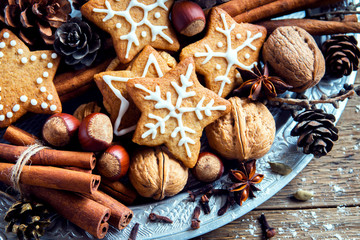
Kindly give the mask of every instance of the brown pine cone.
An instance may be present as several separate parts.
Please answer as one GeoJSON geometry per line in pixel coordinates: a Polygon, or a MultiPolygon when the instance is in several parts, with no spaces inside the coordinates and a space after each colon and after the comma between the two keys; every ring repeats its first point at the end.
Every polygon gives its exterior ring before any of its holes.
{"type": "Polygon", "coordinates": [[[299,123],[293,128],[291,132],[291,136],[299,136],[297,143],[298,147],[303,147],[303,152],[306,154],[314,154],[315,157],[320,157],[326,155],[332,149],[334,140],[335,142],[338,138],[338,129],[334,125],[335,117],[334,115],[325,113],[322,109],[317,109],[315,110],[306,110],[300,113],[293,118],[299,123]]]}
{"type": "Polygon", "coordinates": [[[354,36],[350,36],[342,34],[332,36],[330,40],[328,40],[323,43],[322,47],[322,51],[324,55],[326,62],[326,70],[328,74],[334,77],[339,78],[350,75],[353,70],[357,70],[359,63],[360,51],[357,45],[357,41],[354,36]]]}
{"type": "Polygon", "coordinates": [[[44,44],[49,45],[53,44],[55,31],[60,25],[68,20],[71,12],[71,3],[67,0],[1,0],[0,9],[0,18],[8,27],[12,27],[12,30],[18,34],[18,35],[27,45],[34,46],[35,44],[40,46],[44,44]]]}

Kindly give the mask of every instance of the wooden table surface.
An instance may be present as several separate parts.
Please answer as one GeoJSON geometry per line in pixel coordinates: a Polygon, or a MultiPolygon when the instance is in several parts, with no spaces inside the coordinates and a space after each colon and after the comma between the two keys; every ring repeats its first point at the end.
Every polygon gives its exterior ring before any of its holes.
{"type": "MultiPolygon", "coordinates": [[[[298,175],[285,187],[269,200],[254,210],[240,218],[218,229],[192,240],[225,239],[262,239],[262,233],[258,219],[261,213],[265,214],[270,226],[276,228],[277,234],[273,239],[334,239],[338,240],[347,239],[360,239],[360,185],[359,181],[360,167],[360,97],[354,96],[348,103],[337,125],[339,129],[339,139],[335,144],[332,151],[326,156],[311,161],[302,172],[298,175]],[[299,188],[315,192],[314,198],[306,202],[293,201],[291,197],[299,188]]],[[[360,84],[360,74],[357,75],[356,84],[360,84]]]]}

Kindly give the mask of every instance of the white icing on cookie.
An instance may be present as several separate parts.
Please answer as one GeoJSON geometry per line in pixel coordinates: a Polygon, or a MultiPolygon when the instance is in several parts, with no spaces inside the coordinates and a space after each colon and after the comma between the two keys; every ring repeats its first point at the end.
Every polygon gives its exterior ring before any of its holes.
{"type": "MultiPolygon", "coordinates": [[[[216,27],[216,30],[226,36],[226,52],[214,52],[208,44],[204,44],[206,51],[201,53],[197,52],[193,55],[196,57],[206,57],[202,63],[205,64],[213,58],[224,58],[227,62],[226,72],[222,75],[217,76],[214,80],[216,82],[221,82],[220,88],[218,94],[220,97],[223,93],[225,84],[230,84],[231,82],[228,76],[232,67],[235,66],[251,71],[252,68],[257,65],[257,62],[253,62],[248,66],[238,61],[238,54],[243,48],[247,47],[254,51],[257,49],[252,43],[254,41],[262,37],[262,32],[257,33],[253,36],[251,36],[251,32],[249,31],[246,32],[247,35],[245,40],[242,42],[235,42],[237,47],[233,49],[233,45],[231,37],[232,32],[235,28],[235,23],[229,27],[225,17],[225,13],[222,13],[221,16],[223,24],[223,28],[216,27]]],[[[236,38],[239,40],[242,36],[240,34],[236,34],[236,38]]]]}
{"type": "MultiPolygon", "coordinates": [[[[126,53],[125,58],[129,58],[129,53],[133,44],[139,47],[139,40],[136,34],[137,28],[144,25],[148,27],[150,31],[152,37],[151,41],[155,41],[157,36],[160,35],[164,39],[172,45],[173,41],[168,35],[166,35],[163,31],[169,27],[165,26],[154,25],[148,20],[149,12],[159,7],[167,11],[169,11],[165,4],[169,0],[158,0],[153,3],[149,5],[144,4],[137,0],[131,0],[125,10],[119,11],[113,10],[111,5],[109,1],[105,0],[105,5],[106,9],[97,8],[93,8],[93,12],[98,13],[106,13],[106,15],[103,19],[103,23],[107,21],[115,16],[123,17],[130,24],[131,28],[129,33],[121,36],[120,39],[128,41],[126,53]],[[136,22],[130,12],[133,7],[141,8],[143,11],[143,19],[136,22]]],[[[159,16],[155,13],[155,17],[159,16]]]]}
{"type": "MultiPolygon", "coordinates": [[[[120,91],[113,86],[112,81],[125,82],[132,78],[130,78],[118,77],[109,75],[105,75],[102,77],[104,81],[110,88],[116,96],[121,102],[119,110],[118,115],[114,124],[114,134],[118,136],[121,136],[135,130],[136,126],[136,125],[131,126],[131,127],[119,130],[120,125],[123,117],[127,111],[129,107],[129,103],[127,99],[123,97],[120,91]]],[[[150,66],[153,64],[156,70],[158,76],[162,78],[163,74],[159,65],[153,53],[149,54],[148,60],[145,66],[143,73],[141,77],[145,77],[147,74],[150,66]]]]}
{"type": "Polygon", "coordinates": [[[195,84],[190,79],[194,68],[193,64],[189,64],[185,75],[181,74],[180,79],[181,87],[176,81],[171,81],[171,84],[177,94],[177,98],[174,104],[172,101],[172,96],[171,92],[165,92],[166,99],[163,99],[160,88],[157,84],[154,92],[148,89],[141,84],[135,84],[135,87],[150,94],[144,97],[144,100],[157,102],[154,106],[155,109],[164,109],[168,110],[168,114],[164,117],[158,116],[152,113],[148,113],[148,118],[156,120],[156,123],[145,123],[144,126],[149,129],[141,135],[142,139],[151,135],[152,140],[156,138],[159,129],[160,134],[164,134],[166,131],[166,122],[171,118],[175,118],[177,121],[177,127],[174,128],[171,133],[171,137],[174,138],[180,134],[180,138],[178,144],[179,147],[184,146],[188,157],[191,157],[191,152],[189,144],[195,144],[194,139],[190,138],[187,133],[196,133],[196,131],[189,126],[186,126],[182,116],[187,113],[195,114],[199,120],[203,120],[203,113],[207,116],[211,116],[212,111],[222,111],[226,110],[226,106],[222,105],[214,106],[214,101],[212,98],[204,107],[205,96],[202,97],[195,107],[186,107],[182,106],[183,100],[189,98],[196,96],[196,92],[188,89],[195,84]]]}

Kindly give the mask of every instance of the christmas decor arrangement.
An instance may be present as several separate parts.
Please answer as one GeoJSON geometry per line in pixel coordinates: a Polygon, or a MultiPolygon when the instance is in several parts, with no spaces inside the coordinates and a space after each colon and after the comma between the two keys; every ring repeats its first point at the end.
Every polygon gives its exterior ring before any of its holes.
{"type": "MultiPolygon", "coordinates": [[[[50,223],[46,205],[75,225],[97,238],[105,238],[108,231],[118,238],[153,238],[153,228],[162,229],[160,235],[174,230],[179,222],[195,230],[201,228],[202,214],[228,217],[229,211],[241,211],[250,199],[261,196],[267,173],[283,177],[295,174],[296,170],[281,159],[264,163],[263,159],[278,139],[276,121],[292,120],[298,122],[288,135],[297,140],[298,154],[311,154],[318,158],[329,153],[338,137],[335,117],[331,109],[339,108],[339,103],[360,93],[360,87],[349,84],[341,86],[331,80],[337,90],[329,94],[316,95],[306,91],[330,77],[339,79],[358,70],[360,53],[354,33],[360,32],[360,24],[351,14],[357,13],[356,6],[337,6],[336,12],[330,12],[331,20],[308,11],[307,18],[288,20],[267,20],[274,16],[340,2],[340,0],[271,0],[251,1],[233,0],[191,1],[157,0],[5,0],[0,2],[0,118],[1,133],[0,154],[0,182],[13,188],[21,200],[25,196],[30,199],[18,201],[5,214],[6,231],[14,233],[20,239],[38,239],[44,235],[55,238],[45,230],[50,223]],[[333,35],[319,47],[314,35],[333,35]],[[172,207],[162,208],[162,199],[173,198],[172,207]],[[42,120],[37,120],[38,114],[50,114],[42,120]],[[112,43],[107,42],[105,31],[112,37],[112,43]],[[276,111],[287,113],[273,116],[276,111]],[[19,124],[20,128],[10,124],[19,124]]],[[[263,214],[260,218],[264,235],[270,238],[276,234],[275,229],[270,227],[263,214]]],[[[294,197],[304,201],[312,198],[314,194],[298,190],[294,197]]],[[[66,233],[71,232],[71,224],[66,224],[66,233]]]]}

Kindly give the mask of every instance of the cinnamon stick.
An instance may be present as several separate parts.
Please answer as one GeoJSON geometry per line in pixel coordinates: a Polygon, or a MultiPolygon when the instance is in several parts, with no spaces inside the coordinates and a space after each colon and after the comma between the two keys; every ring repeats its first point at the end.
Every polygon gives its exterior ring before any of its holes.
{"type": "Polygon", "coordinates": [[[97,190],[99,191],[96,191],[91,194],[86,194],[85,196],[107,207],[111,210],[111,215],[109,221],[109,223],[120,230],[125,228],[131,221],[133,214],[132,210],[127,207],[115,199],[101,191],[97,190]]]}
{"type": "Polygon", "coordinates": [[[92,81],[87,84],[82,86],[75,89],[73,90],[75,91],[68,92],[60,96],[60,99],[62,103],[66,102],[86,93],[87,92],[91,89],[95,88],[96,86],[95,82],[92,81]]]}
{"type": "Polygon", "coordinates": [[[30,194],[43,201],[49,204],[56,212],[64,217],[79,227],[93,235],[95,237],[100,239],[105,237],[108,230],[109,225],[107,222],[111,215],[111,210],[107,207],[88,198],[69,192],[62,191],[50,189],[39,187],[28,187],[24,189],[26,189],[30,194]]]}
{"type": "Polygon", "coordinates": [[[272,2],[277,1],[278,0],[246,0],[248,1],[240,0],[232,0],[217,6],[220,8],[226,11],[229,15],[233,17],[240,14],[255,8],[272,2]]]}
{"type": "MultiPolygon", "coordinates": [[[[97,190],[98,186],[99,186],[101,177],[98,175],[89,174],[77,171],[75,171],[59,168],[47,166],[38,166],[32,165],[23,167],[20,177],[20,183],[28,185],[37,186],[55,189],[64,190],[83,193],[92,193],[97,190]]],[[[12,170],[15,164],[5,163],[0,163],[0,181],[8,185],[12,185],[12,182],[10,180],[12,170]]]]}
{"type": "Polygon", "coordinates": [[[12,125],[8,126],[3,136],[4,139],[9,142],[15,145],[21,146],[25,146],[35,144],[38,140],[39,139],[35,136],[19,128],[12,125]]]}
{"type": "Polygon", "coordinates": [[[277,27],[284,26],[297,26],[302,28],[312,35],[327,35],[345,33],[360,33],[360,22],[348,22],[328,21],[324,20],[304,19],[286,19],[282,20],[272,20],[260,22],[256,24],[263,26],[267,29],[267,33],[269,34],[274,31],[277,27]]]}
{"type": "MultiPolygon", "coordinates": [[[[77,167],[85,169],[94,169],[96,163],[96,159],[94,153],[88,152],[84,152],[66,151],[51,149],[43,149],[35,154],[30,158],[31,164],[39,165],[62,166],[68,166],[77,167]]],[[[20,154],[28,148],[24,146],[17,146],[1,143],[0,144],[0,158],[9,162],[15,163],[20,154]]]]}
{"type": "Polygon", "coordinates": [[[125,204],[132,204],[136,198],[137,195],[135,191],[129,188],[122,183],[118,181],[112,182],[105,179],[103,179],[100,186],[100,189],[114,198],[125,204]]]}
{"type": "Polygon", "coordinates": [[[315,6],[320,5],[335,3],[342,0],[331,0],[327,1],[319,0],[278,0],[273,2],[269,3],[239,14],[234,17],[234,20],[239,23],[242,22],[253,22],[268,18],[282,14],[289,13],[301,10],[306,8],[315,6]]]}
{"type": "Polygon", "coordinates": [[[93,76],[98,73],[104,71],[110,62],[112,60],[108,60],[94,67],[90,68],[86,68],[81,70],[70,72],[68,72],[55,76],[54,81],[55,86],[59,96],[72,92],[81,87],[87,85],[92,82],[93,82],[93,76]]]}
{"type": "Polygon", "coordinates": [[[92,174],[92,170],[88,169],[86,169],[75,167],[62,167],[62,168],[74,171],[84,172],[85,173],[92,174]]]}

